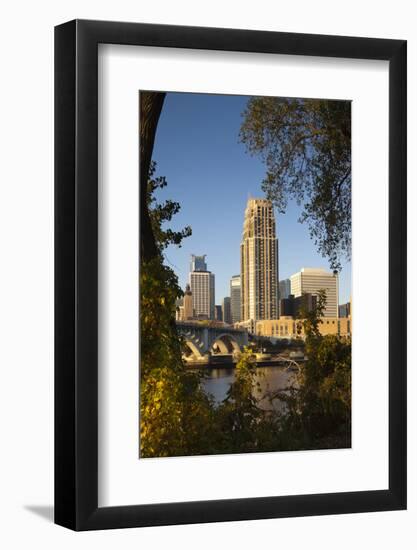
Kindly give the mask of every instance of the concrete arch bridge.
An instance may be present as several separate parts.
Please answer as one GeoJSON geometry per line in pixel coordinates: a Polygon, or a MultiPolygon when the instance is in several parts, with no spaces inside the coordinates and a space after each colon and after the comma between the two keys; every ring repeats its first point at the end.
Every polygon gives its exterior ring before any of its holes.
{"type": "Polygon", "coordinates": [[[183,338],[185,345],[184,359],[189,362],[194,362],[209,363],[213,356],[222,356],[230,358],[239,354],[248,343],[248,332],[244,329],[239,329],[226,325],[211,324],[210,322],[177,321],[177,328],[178,332],[183,338]]]}

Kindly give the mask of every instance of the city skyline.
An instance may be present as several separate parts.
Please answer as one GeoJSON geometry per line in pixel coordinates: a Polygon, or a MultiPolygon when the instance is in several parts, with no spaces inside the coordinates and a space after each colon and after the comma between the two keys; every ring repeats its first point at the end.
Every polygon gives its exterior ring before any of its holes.
{"type": "MultiPolygon", "coordinates": [[[[277,280],[278,297],[277,302],[277,314],[263,317],[263,319],[276,320],[281,316],[281,299],[298,298],[304,295],[317,297],[319,290],[325,290],[330,298],[325,308],[324,317],[347,317],[350,313],[350,298],[343,304],[339,300],[338,279],[337,272],[332,272],[321,268],[303,267],[298,272],[291,275],[289,279],[277,280]],[[340,308],[343,308],[343,315],[340,314],[340,308]]],[[[224,308],[225,300],[229,302],[230,312],[230,324],[246,320],[241,318],[242,311],[234,314],[240,318],[233,319],[233,303],[234,299],[238,301],[240,310],[241,298],[241,274],[232,276],[230,280],[229,295],[222,298],[219,305],[215,296],[215,274],[208,270],[205,261],[206,255],[196,256],[192,253],[191,257],[189,277],[191,283],[193,274],[212,277],[214,293],[212,292],[213,307],[212,320],[220,320],[216,312],[216,308],[224,308]],[[202,261],[205,265],[200,265],[199,269],[195,270],[195,258],[202,261]],[[237,290],[239,295],[235,295],[237,290]]],[[[192,308],[193,316],[184,312],[184,319],[200,318],[202,313],[197,306],[197,314],[192,308]]],[[[190,283],[186,283],[183,301],[187,294],[191,294],[190,289],[190,283]]],[[[202,289],[196,288],[196,292],[200,293],[202,289]]],[[[209,289],[205,288],[203,292],[207,293],[209,289]]],[[[207,296],[206,301],[211,300],[207,296]]],[[[284,317],[289,314],[283,313],[284,317]]],[[[194,297],[191,302],[194,304],[194,297]]],[[[235,312],[237,307],[236,303],[235,312]]]]}
{"type": "MultiPolygon", "coordinates": [[[[238,143],[238,134],[241,122],[241,115],[248,98],[244,96],[217,96],[213,102],[213,95],[169,93],[159,122],[153,157],[157,164],[156,174],[167,177],[168,187],[157,194],[161,199],[168,198],[181,203],[181,209],[169,225],[176,230],[190,224],[193,234],[184,240],[181,248],[170,246],[165,253],[166,263],[174,268],[183,289],[188,280],[191,255],[206,255],[211,271],[216,277],[216,303],[220,305],[225,297],[230,295],[230,278],[240,271],[240,248],[245,208],[248,197],[265,197],[260,187],[265,174],[265,167],[261,161],[246,154],[243,145],[238,143]]],[[[323,268],[330,271],[327,260],[319,255],[305,225],[297,222],[302,210],[293,202],[289,202],[286,214],[279,213],[275,207],[276,235],[279,241],[280,255],[279,280],[287,279],[303,267],[323,268]]],[[[350,263],[342,260],[342,270],[339,275],[339,303],[348,302],[351,294],[350,263]]]]}

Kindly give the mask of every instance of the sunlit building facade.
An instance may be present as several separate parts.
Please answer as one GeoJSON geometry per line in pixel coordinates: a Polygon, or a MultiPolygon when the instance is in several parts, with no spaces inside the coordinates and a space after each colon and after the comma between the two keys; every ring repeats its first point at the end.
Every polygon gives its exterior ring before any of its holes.
{"type": "Polygon", "coordinates": [[[215,320],[215,278],[214,274],[207,270],[207,265],[205,261],[205,256],[198,256],[192,255],[192,258],[190,267],[196,269],[190,272],[189,277],[189,283],[192,296],[192,305],[194,317],[197,319],[206,319],[215,320]]]}
{"type": "Polygon", "coordinates": [[[194,314],[193,303],[192,294],[189,283],[188,285],[187,283],[186,288],[184,293],[183,302],[183,320],[190,320],[194,318],[194,314]]]}
{"type": "Polygon", "coordinates": [[[272,202],[266,199],[258,199],[250,198],[247,203],[245,213],[241,247],[241,322],[264,319],[278,319],[278,241],[276,237],[276,230],[274,212],[272,202]]]}
{"type": "Polygon", "coordinates": [[[233,324],[239,322],[241,319],[241,280],[240,275],[234,275],[230,281],[230,288],[231,310],[231,321],[233,324]]]}
{"type": "Polygon", "coordinates": [[[339,312],[338,305],[338,276],[337,272],[332,273],[320,268],[303,268],[298,272],[290,277],[291,285],[291,293],[296,298],[306,293],[317,296],[320,290],[324,290],[326,294],[326,306],[324,312],[324,317],[338,318],[339,312]]]}
{"type": "MultiPolygon", "coordinates": [[[[302,321],[291,316],[283,316],[278,320],[265,320],[256,322],[255,334],[259,336],[281,339],[294,339],[299,338],[304,339],[305,336],[302,321]]],[[[322,317],[318,326],[319,331],[322,336],[331,335],[346,337],[351,337],[351,332],[352,328],[350,318],[345,318],[341,319],[332,317],[322,317]]]]}

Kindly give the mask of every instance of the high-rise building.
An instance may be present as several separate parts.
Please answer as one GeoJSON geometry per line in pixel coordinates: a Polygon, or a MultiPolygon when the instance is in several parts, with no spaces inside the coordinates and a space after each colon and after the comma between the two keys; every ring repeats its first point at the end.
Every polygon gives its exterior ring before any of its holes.
{"type": "Polygon", "coordinates": [[[230,297],[226,297],[223,299],[222,308],[223,322],[230,324],[232,323],[231,310],[231,301],[230,297]]]}
{"type": "Polygon", "coordinates": [[[199,271],[207,271],[207,264],[205,260],[206,256],[207,255],[197,256],[193,254],[191,257],[190,268],[190,272],[199,271]]]}
{"type": "Polygon", "coordinates": [[[339,308],[339,318],[348,318],[350,315],[350,302],[338,306],[340,307],[339,308]]]}
{"type": "Polygon", "coordinates": [[[233,275],[230,281],[230,288],[231,310],[231,319],[232,323],[240,322],[241,318],[241,288],[240,275],[233,275]]]}
{"type": "Polygon", "coordinates": [[[279,315],[286,315],[282,312],[281,307],[281,300],[289,298],[289,297],[291,293],[291,286],[290,279],[284,279],[280,281],[279,282],[279,298],[278,296],[279,304],[279,315]]]}
{"type": "Polygon", "coordinates": [[[336,271],[332,273],[320,268],[302,268],[301,271],[295,274],[290,277],[291,285],[291,292],[296,298],[306,293],[317,296],[320,290],[324,290],[326,294],[326,306],[324,312],[324,317],[338,318],[338,275],[336,271]]]}
{"type": "Polygon", "coordinates": [[[317,296],[305,292],[302,296],[295,297],[292,293],[286,298],[280,299],[280,315],[284,317],[292,316],[297,318],[302,307],[307,311],[314,311],[316,307],[317,303],[317,296]]]}
{"type": "Polygon", "coordinates": [[[223,321],[222,306],[220,305],[215,305],[215,320],[218,321],[223,321]]]}
{"type": "Polygon", "coordinates": [[[278,319],[278,242],[276,235],[274,212],[271,201],[264,199],[256,199],[250,198],[247,203],[245,214],[241,247],[241,321],[268,319],[278,319]]]}
{"type": "Polygon", "coordinates": [[[202,267],[208,268],[205,262],[205,256],[196,256],[192,255],[191,267],[198,268],[194,271],[191,271],[189,275],[189,281],[192,294],[192,305],[194,312],[194,317],[202,319],[215,319],[215,275],[206,269],[204,271],[202,267]]]}
{"type": "Polygon", "coordinates": [[[189,320],[193,318],[194,316],[194,312],[192,298],[192,294],[189,283],[188,285],[187,283],[186,288],[184,293],[183,302],[183,314],[184,320],[189,320]]]}
{"type": "Polygon", "coordinates": [[[291,284],[290,279],[284,279],[280,281],[279,282],[279,297],[280,299],[284,299],[288,298],[291,293],[291,284]]]}

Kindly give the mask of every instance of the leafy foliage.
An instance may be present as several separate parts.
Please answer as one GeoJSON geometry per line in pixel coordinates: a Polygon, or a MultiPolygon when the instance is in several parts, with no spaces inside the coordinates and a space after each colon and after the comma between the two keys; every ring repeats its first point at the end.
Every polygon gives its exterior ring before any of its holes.
{"type": "Polygon", "coordinates": [[[314,99],[297,99],[266,97],[254,97],[249,100],[243,115],[243,121],[240,132],[240,139],[251,155],[260,155],[266,166],[266,175],[261,187],[281,212],[285,212],[289,199],[295,199],[304,209],[299,221],[308,223],[310,235],[321,254],[329,259],[332,269],[341,269],[341,256],[350,258],[351,240],[351,102],[314,99]]]}
{"type": "Polygon", "coordinates": [[[173,370],[172,365],[164,365],[151,370],[147,375],[142,377],[141,390],[141,417],[140,428],[141,456],[146,457],[178,456],[202,454],[213,447],[215,434],[213,416],[214,409],[210,398],[200,387],[200,377],[197,373],[178,368],[173,370]]]}
{"type": "Polygon", "coordinates": [[[326,448],[349,447],[351,443],[351,343],[349,339],[333,335],[321,336],[319,326],[326,302],[325,292],[321,291],[318,297],[316,310],[312,311],[301,308],[300,316],[305,335],[305,352],[308,360],[301,365],[297,378],[297,385],[287,394],[278,394],[278,397],[286,401],[288,412],[284,418],[283,429],[292,434],[291,446],[297,448],[326,448]]]}
{"type": "Polygon", "coordinates": [[[255,371],[256,367],[251,349],[246,349],[240,358],[236,366],[235,373],[235,380],[230,386],[225,399],[218,411],[218,419],[220,431],[223,435],[223,442],[224,452],[247,452],[256,450],[257,445],[257,441],[255,436],[262,413],[258,406],[258,401],[254,392],[255,380],[255,371]]]}
{"type": "Polygon", "coordinates": [[[164,250],[168,245],[173,244],[181,247],[182,240],[192,234],[191,226],[187,226],[182,230],[177,232],[163,226],[167,222],[171,221],[174,215],[178,213],[180,209],[180,203],[171,200],[167,200],[163,203],[158,203],[155,196],[155,192],[159,189],[164,189],[167,185],[166,177],[162,176],[155,177],[156,164],[153,160],[150,166],[147,193],[147,203],[150,214],[152,230],[156,241],[157,246],[160,251],[164,250]]]}
{"type": "Polygon", "coordinates": [[[180,232],[163,229],[161,224],[170,220],[179,209],[178,203],[167,201],[161,205],[155,199],[154,192],[167,184],[165,178],[153,178],[156,164],[152,162],[148,187],[148,205],[151,222],[159,252],[157,256],[141,263],[140,281],[141,343],[140,431],[140,453],[142,457],[163,456],[173,456],[199,454],[212,445],[212,413],[213,409],[210,397],[201,390],[199,373],[188,371],[183,364],[181,353],[181,340],[178,335],[175,323],[175,313],[176,301],[182,294],[177,277],[172,269],[163,264],[162,250],[170,244],[180,245],[182,240],[192,232],[187,228],[180,232]]]}

